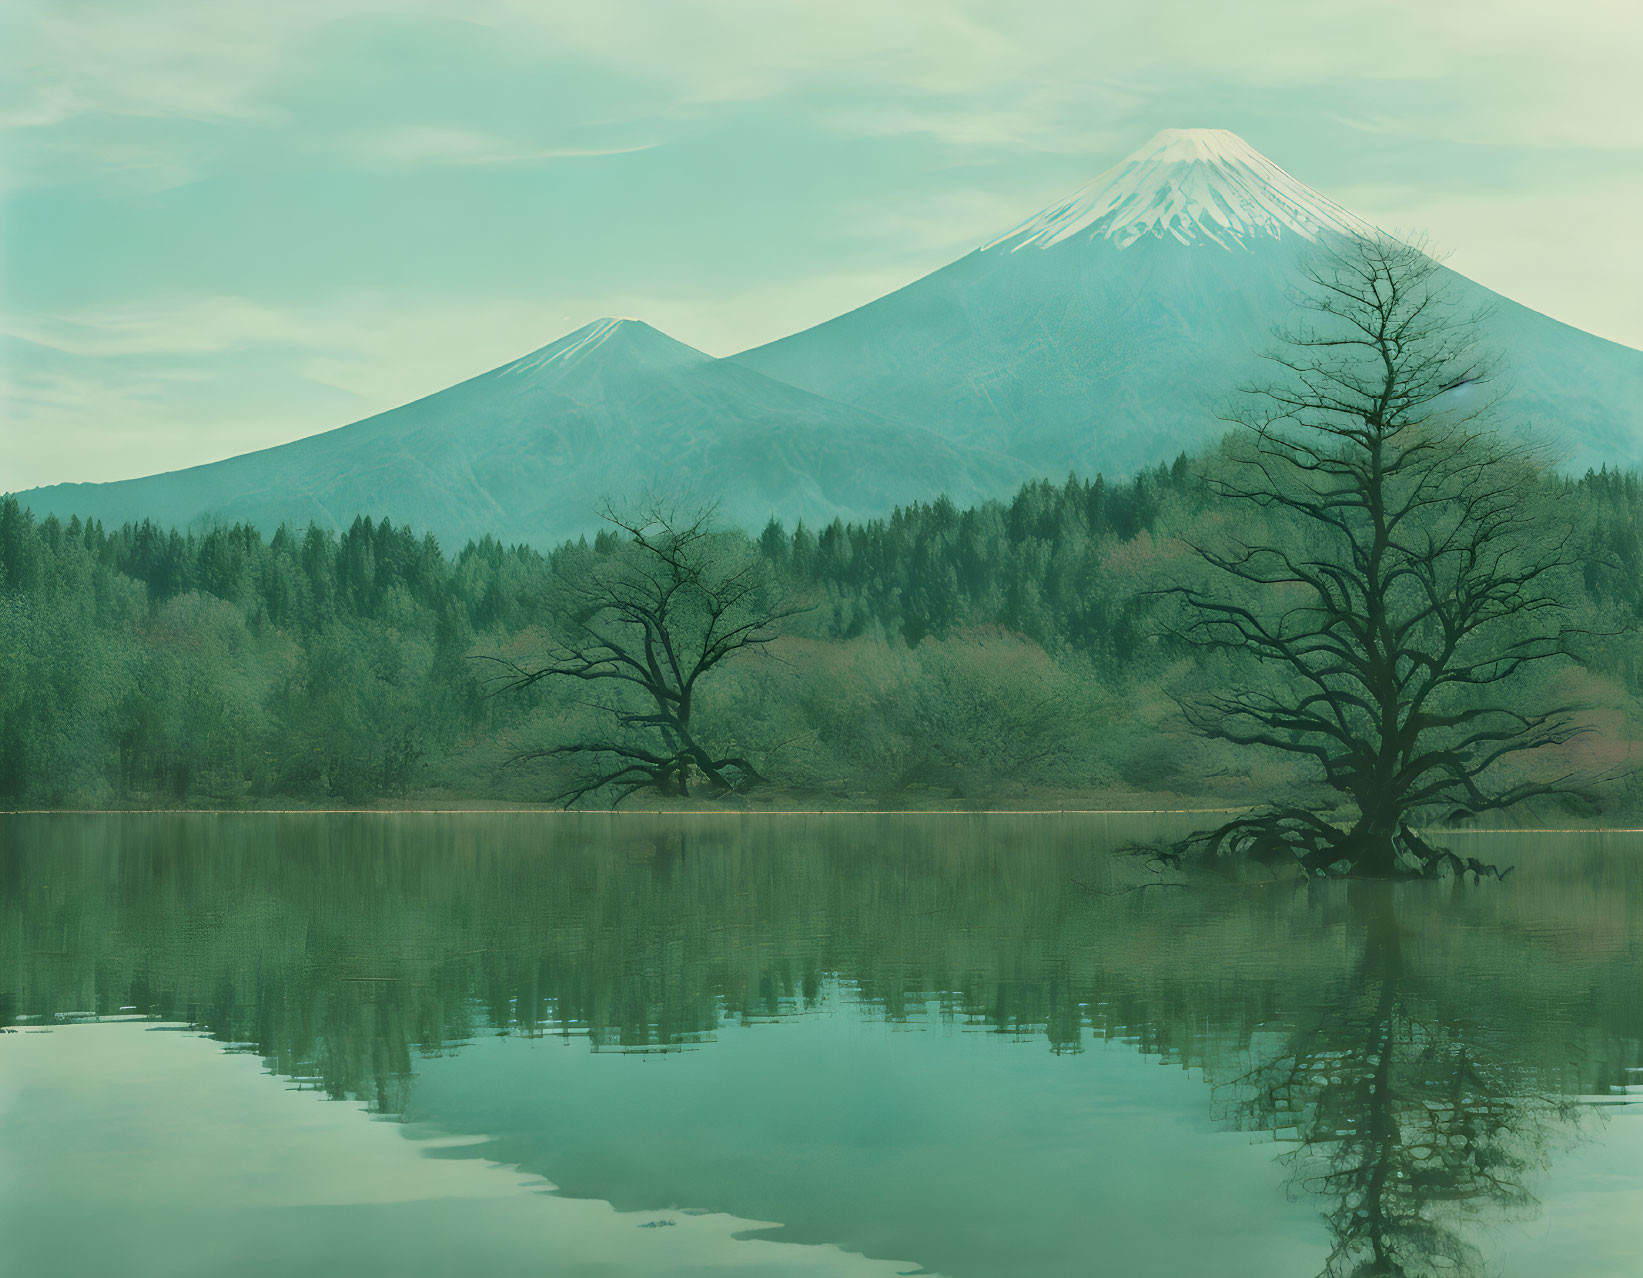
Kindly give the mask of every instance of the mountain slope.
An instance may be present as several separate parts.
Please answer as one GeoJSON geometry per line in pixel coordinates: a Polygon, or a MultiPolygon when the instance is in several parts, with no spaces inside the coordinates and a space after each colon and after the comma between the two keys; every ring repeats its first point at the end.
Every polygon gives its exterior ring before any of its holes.
{"type": "MultiPolygon", "coordinates": [[[[1026,478],[1102,471],[1118,476],[1214,443],[1233,392],[1263,372],[1258,356],[1293,312],[1291,294],[1307,256],[1375,229],[1222,130],[1168,130],[1076,193],[952,264],[848,314],[728,360],[716,360],[635,320],[601,320],[511,363],[426,398],[336,430],[209,465],[117,483],[60,485],[20,494],[38,512],[185,525],[218,522],[346,524],[363,513],[433,530],[447,546],[484,535],[543,544],[593,530],[602,497],[622,502],[650,489],[683,500],[719,499],[724,517],[754,531],[770,516],[816,523],[884,515],[895,505],[947,493],[961,505],[1008,494],[1026,478]]],[[[1506,413],[1554,445],[1567,466],[1643,465],[1643,354],[1568,327],[1448,273],[1461,310],[1487,309],[1480,338],[1500,352],[1506,413]]]]}
{"type": "MultiPolygon", "coordinates": [[[[1225,430],[1220,417],[1233,390],[1261,372],[1256,357],[1273,344],[1271,329],[1293,313],[1289,298],[1304,259],[1342,237],[1374,233],[1367,223],[1291,177],[1232,134],[1213,130],[1168,130],[1071,197],[956,262],[857,310],[733,358],[770,376],[896,419],[926,425],[957,441],[1010,453],[1036,470],[1124,473],[1211,442],[1225,430]]],[[[1480,338],[1501,353],[1507,411],[1548,439],[1571,467],[1643,463],[1643,353],[1567,327],[1447,271],[1460,310],[1489,309],[1480,338]]]]}
{"type": "Polygon", "coordinates": [[[651,489],[684,500],[719,500],[725,518],[754,529],[771,516],[816,523],[882,514],[896,503],[946,491],[960,502],[974,502],[1028,476],[1025,467],[777,382],[747,368],[714,359],[638,321],[606,318],[508,364],[425,398],[348,426],[281,446],[190,469],[114,483],[57,485],[20,495],[38,513],[91,515],[111,524],[144,517],[179,526],[247,521],[269,530],[283,522],[343,526],[362,512],[432,530],[448,547],[488,534],[543,545],[594,530],[600,500],[630,500],[651,489]]]}

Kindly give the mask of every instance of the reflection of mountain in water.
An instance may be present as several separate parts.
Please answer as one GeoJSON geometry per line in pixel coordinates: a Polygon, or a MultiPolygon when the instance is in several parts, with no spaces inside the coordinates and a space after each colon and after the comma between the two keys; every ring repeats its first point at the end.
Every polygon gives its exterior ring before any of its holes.
{"type": "Polygon", "coordinates": [[[481,1034],[584,1035],[595,1051],[668,1051],[712,1041],[726,1022],[792,1018],[844,986],[870,1014],[893,1020],[935,1015],[1075,1053],[1106,1037],[1205,1072],[1219,1116],[1281,1137],[1293,1187],[1317,1198],[1334,1247],[1329,1274],[1469,1273],[1479,1262],[1464,1221],[1530,1209],[1533,1171],[1567,1112],[1560,1098],[1609,1090],[1639,1061],[1643,1000],[1638,967],[1643,861],[1566,849],[1512,851],[1520,872],[1504,887],[1225,884],[1104,896],[1075,887],[1124,873],[1100,849],[1138,830],[1066,819],[663,820],[555,817],[50,819],[17,824],[0,863],[1,1013],[12,1019],[126,1007],[192,1022],[264,1056],[274,1070],[398,1114],[413,1097],[419,1062],[481,1034]]]}

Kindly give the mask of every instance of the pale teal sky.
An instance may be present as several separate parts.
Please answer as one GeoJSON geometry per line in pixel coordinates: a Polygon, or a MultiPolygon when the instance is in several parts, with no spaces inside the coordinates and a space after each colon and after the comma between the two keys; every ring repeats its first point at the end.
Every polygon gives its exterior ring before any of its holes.
{"type": "Polygon", "coordinates": [[[1428,233],[1457,269],[1540,310],[1613,339],[1643,347],[1643,7],[1630,0],[1378,0],[1372,4],[1168,0],[969,3],[958,0],[277,0],[8,0],[0,9],[0,175],[5,183],[0,284],[0,489],[143,474],[218,458],[338,426],[495,366],[603,314],[634,315],[718,355],[821,321],[945,263],[1080,184],[1163,127],[1229,127],[1295,175],[1380,225],[1428,233]]]}

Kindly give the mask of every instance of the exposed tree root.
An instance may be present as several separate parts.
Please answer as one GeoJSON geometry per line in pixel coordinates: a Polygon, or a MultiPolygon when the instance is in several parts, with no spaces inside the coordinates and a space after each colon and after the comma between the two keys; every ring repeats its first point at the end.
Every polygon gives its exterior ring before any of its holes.
{"type": "Polygon", "coordinates": [[[738,756],[715,758],[693,741],[662,754],[637,746],[621,746],[597,741],[562,745],[518,753],[507,760],[511,765],[538,760],[579,757],[594,761],[594,765],[549,798],[568,809],[594,793],[607,793],[614,808],[639,791],[652,790],[664,795],[691,797],[693,779],[706,783],[708,798],[740,793],[768,781],[748,759],[738,756]]]}
{"type": "Polygon", "coordinates": [[[1448,873],[1500,880],[1511,872],[1430,843],[1401,819],[1390,833],[1367,831],[1361,826],[1345,831],[1302,809],[1284,808],[1240,817],[1215,829],[1196,833],[1175,846],[1173,854],[1149,848],[1148,855],[1173,865],[1189,859],[1231,858],[1271,865],[1296,865],[1304,873],[1321,877],[1360,877],[1384,879],[1433,879],[1448,873]]]}

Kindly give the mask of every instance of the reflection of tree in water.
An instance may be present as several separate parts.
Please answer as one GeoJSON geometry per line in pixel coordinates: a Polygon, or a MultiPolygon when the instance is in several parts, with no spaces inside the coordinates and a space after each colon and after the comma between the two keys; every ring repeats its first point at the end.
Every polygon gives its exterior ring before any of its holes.
{"type": "Polygon", "coordinates": [[[1549,1135],[1572,1115],[1572,1106],[1540,1093],[1531,1069],[1492,1052],[1489,1033],[1422,991],[1405,964],[1399,927],[1389,896],[1377,891],[1362,911],[1362,959],[1314,1017],[1265,1050],[1249,1071],[1217,1091],[1242,1121],[1296,1143],[1286,1155],[1292,1185],[1318,1199],[1333,1242],[1326,1278],[1482,1274],[1483,1256],[1462,1231],[1467,1217],[1528,1214],[1537,1206],[1528,1179],[1542,1165],[1549,1135]]]}
{"type": "Polygon", "coordinates": [[[1223,887],[1103,896],[1070,888],[1111,869],[1099,848],[1128,841],[1135,831],[1069,821],[721,821],[679,822],[586,819],[396,822],[392,819],[41,823],[0,853],[0,1016],[138,1010],[191,1023],[263,1057],[273,1071],[387,1113],[403,1113],[421,1056],[457,1050],[477,1033],[576,1036],[598,1051],[672,1051],[709,1040],[726,1023],[786,1018],[816,1005],[838,981],[871,1013],[895,1020],[937,1013],[1071,1053],[1104,1036],[1223,1081],[1214,1095],[1236,1120],[1291,1138],[1292,1183],[1319,1198],[1336,1245],[1330,1276],[1475,1272],[1464,1219],[1531,1209],[1526,1183],[1561,1115],[1549,1096],[1598,1091],[1642,1061],[1643,857],[1564,851],[1540,868],[1519,852],[1512,882],[1479,890],[1423,884],[1390,889],[1400,908],[1351,908],[1349,883],[1223,887]]]}

